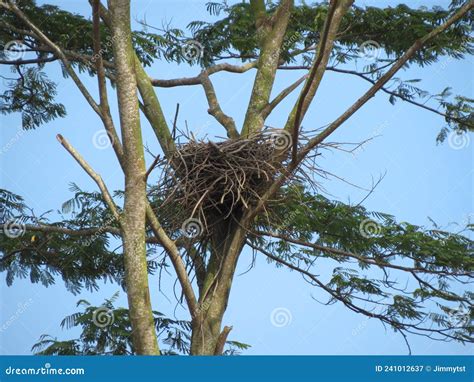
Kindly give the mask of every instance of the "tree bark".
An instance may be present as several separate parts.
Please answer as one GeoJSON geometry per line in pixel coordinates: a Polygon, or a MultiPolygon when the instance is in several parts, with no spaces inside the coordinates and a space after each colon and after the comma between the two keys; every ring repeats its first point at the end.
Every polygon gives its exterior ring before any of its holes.
{"type": "Polygon", "coordinates": [[[148,282],[145,239],[145,217],[147,204],[145,175],[146,171],[140,124],[134,56],[131,38],[130,19],[130,0],[109,0],[108,4],[111,16],[114,56],[116,68],[116,76],[121,132],[124,150],[125,195],[124,210],[122,224],[124,251],[124,261],[126,284],[131,323],[134,349],[137,354],[152,355],[158,355],[159,351],[153,319],[148,282]]]}
{"type": "Polygon", "coordinates": [[[226,310],[229,298],[234,274],[237,262],[244,245],[246,234],[244,219],[236,220],[230,220],[219,224],[220,230],[213,235],[211,242],[211,253],[206,272],[206,276],[200,292],[198,309],[193,317],[192,326],[191,355],[213,355],[217,352],[222,352],[223,344],[219,340],[227,337],[226,330],[221,332],[221,327],[224,314],[226,310]]]}

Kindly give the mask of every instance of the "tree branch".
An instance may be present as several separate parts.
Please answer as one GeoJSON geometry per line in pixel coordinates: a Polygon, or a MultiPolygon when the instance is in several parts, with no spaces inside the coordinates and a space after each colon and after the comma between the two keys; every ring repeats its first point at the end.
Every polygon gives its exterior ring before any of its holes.
{"type": "MultiPolygon", "coordinates": [[[[266,19],[259,28],[257,32],[261,42],[260,56],[258,62],[258,68],[254,83],[241,134],[244,138],[256,132],[263,128],[264,120],[262,112],[267,105],[271,94],[280,57],[281,47],[287,28],[293,5],[293,0],[282,0],[273,15],[270,22],[266,19]]],[[[262,8],[256,3],[257,9],[262,8]]],[[[258,10],[257,15],[262,13],[258,10]]]]}
{"type": "Polygon", "coordinates": [[[197,302],[192,285],[189,279],[183,260],[175,243],[168,236],[159,222],[149,203],[147,206],[147,217],[153,232],[167,252],[173,265],[184,294],[191,316],[195,315],[197,311],[197,302]]]}
{"type": "MultiPolygon", "coordinates": [[[[150,124],[165,154],[169,158],[171,158],[176,148],[164,116],[160,103],[151,83],[151,81],[140,62],[135,52],[133,50],[132,54],[134,58],[135,73],[138,89],[143,102],[143,106],[142,110],[150,124]]],[[[110,29],[111,27],[111,19],[109,11],[106,7],[99,3],[99,13],[106,26],[110,29]]],[[[95,0],[89,0],[90,2],[95,0]]]]}
{"type": "MultiPolygon", "coordinates": [[[[26,231],[34,232],[53,233],[62,234],[74,237],[77,236],[92,236],[103,233],[109,233],[116,236],[122,236],[122,231],[118,228],[106,225],[97,227],[84,228],[80,229],[73,229],[60,226],[52,225],[41,224],[37,225],[27,224],[24,227],[26,231]]],[[[161,245],[161,242],[154,236],[145,238],[148,244],[157,244],[161,245]]]]}
{"type": "Polygon", "coordinates": [[[408,267],[390,263],[379,259],[366,257],[355,253],[335,248],[332,248],[316,244],[293,238],[288,235],[258,230],[253,232],[257,235],[261,235],[281,239],[294,244],[311,248],[316,250],[335,255],[355,259],[360,262],[371,265],[377,266],[381,268],[389,268],[411,273],[419,273],[443,275],[458,276],[469,276],[473,277],[474,275],[467,273],[448,272],[444,271],[438,271],[426,268],[415,267],[408,267]]]}
{"type": "Polygon", "coordinates": [[[464,5],[452,16],[443,24],[433,30],[422,38],[416,41],[392,66],[370,89],[345,112],[318,135],[310,140],[298,153],[297,160],[291,162],[285,172],[273,182],[269,188],[259,200],[254,209],[246,214],[247,221],[253,219],[271,197],[277,192],[288,177],[293,173],[308,154],[315,146],[319,144],[355,113],[358,110],[388,81],[401,68],[405,65],[408,60],[430,40],[444,31],[465,15],[470,10],[474,7],[474,0],[471,0],[464,5]]]}
{"type": "Polygon", "coordinates": [[[292,160],[296,163],[297,157],[298,140],[299,128],[302,120],[320,85],[326,67],[343,17],[353,2],[353,0],[341,0],[339,4],[337,0],[333,0],[329,6],[328,15],[326,19],[321,38],[318,47],[317,54],[308,78],[295,106],[292,111],[289,117],[285,128],[293,132],[292,153],[292,160]]]}
{"type": "Polygon", "coordinates": [[[239,135],[236,128],[234,120],[223,112],[220,106],[212,83],[206,71],[203,71],[199,76],[200,81],[205,92],[206,97],[208,101],[209,106],[208,113],[210,114],[226,129],[228,137],[231,139],[237,139],[239,135]]]}
{"type": "MultiPolygon", "coordinates": [[[[194,77],[188,77],[172,79],[150,79],[153,86],[167,88],[181,86],[199,85],[201,82],[199,75],[194,77]]],[[[257,61],[253,61],[240,66],[234,65],[227,63],[216,64],[206,69],[206,71],[209,76],[216,73],[223,71],[233,73],[243,73],[257,66],[257,61]]]]}
{"type": "Polygon", "coordinates": [[[372,87],[338,118],[328,126],[325,130],[315,137],[311,139],[298,155],[298,160],[301,161],[311,149],[320,143],[325,139],[347,120],[383,87],[407,62],[411,58],[429,41],[446,30],[452,25],[459,20],[474,7],[474,0],[470,0],[465,4],[452,16],[444,23],[434,29],[423,37],[417,40],[391,67],[372,87]]]}
{"type": "Polygon", "coordinates": [[[262,114],[265,120],[268,116],[274,109],[276,107],[303,82],[307,78],[308,74],[305,74],[305,75],[283,90],[263,109],[262,114]]]}
{"type": "Polygon", "coordinates": [[[110,209],[115,219],[122,225],[120,215],[115,204],[111,195],[105,185],[100,175],[93,170],[91,166],[87,163],[77,151],[62,135],[58,134],[56,137],[61,144],[72,156],[90,177],[95,181],[101,192],[103,196],[106,203],[110,209]]]}
{"type": "MultiPolygon", "coordinates": [[[[322,289],[328,293],[334,301],[340,301],[353,312],[358,313],[370,318],[376,318],[381,322],[389,325],[394,329],[402,334],[406,341],[406,336],[405,332],[430,337],[435,333],[446,339],[457,339],[455,334],[452,335],[447,332],[458,328],[452,327],[437,329],[430,327],[421,327],[425,320],[422,319],[415,323],[403,322],[387,314],[379,313],[374,312],[356,305],[352,300],[357,298],[353,297],[351,298],[344,293],[340,291],[332,289],[327,285],[320,281],[316,275],[272,254],[264,249],[257,246],[246,240],[247,245],[272,260],[307,277],[311,281],[310,283],[322,289]]],[[[360,299],[366,303],[368,302],[379,306],[381,302],[366,299],[360,299]]],[[[472,339],[465,338],[465,341],[472,342],[472,339]]]]}
{"type": "Polygon", "coordinates": [[[215,347],[214,355],[222,355],[227,338],[229,334],[232,329],[232,326],[225,326],[219,336],[215,347]]]}
{"type": "Polygon", "coordinates": [[[101,117],[101,111],[98,104],[97,104],[75,72],[68,59],[59,46],[55,44],[34,24],[30,21],[28,17],[12,2],[7,3],[1,2],[0,7],[11,11],[29,27],[40,40],[51,48],[57,57],[59,57],[63,64],[66,70],[73,80],[78,88],[94,111],[101,117]]]}
{"type": "MultiPolygon", "coordinates": [[[[467,122],[455,117],[447,115],[447,114],[419,102],[417,102],[398,93],[390,90],[384,87],[381,87],[380,90],[388,94],[398,98],[406,102],[439,115],[444,117],[447,120],[451,120],[460,124],[466,124],[467,122]]],[[[359,72],[351,70],[340,69],[335,67],[327,67],[326,70],[341,73],[353,75],[361,78],[375,86],[376,81],[359,72]]]]}
{"type": "Polygon", "coordinates": [[[117,157],[123,168],[123,148],[121,144],[112,119],[108,99],[106,83],[106,76],[101,51],[100,28],[100,12],[99,10],[100,0],[93,0],[92,4],[93,22],[93,40],[94,56],[97,74],[100,99],[100,103],[101,115],[104,126],[110,138],[112,146],[115,152],[117,157]]]}

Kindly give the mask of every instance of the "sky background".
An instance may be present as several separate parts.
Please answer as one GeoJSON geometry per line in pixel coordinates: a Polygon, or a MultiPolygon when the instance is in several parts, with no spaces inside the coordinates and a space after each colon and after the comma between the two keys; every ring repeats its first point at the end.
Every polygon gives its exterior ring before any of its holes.
{"type": "MultiPolygon", "coordinates": [[[[436,145],[435,139],[443,124],[443,118],[401,102],[391,105],[386,95],[378,94],[329,139],[334,142],[360,142],[378,136],[354,154],[330,152],[320,159],[320,166],[350,183],[368,189],[381,174],[386,174],[382,182],[364,203],[368,209],[393,214],[398,220],[429,226],[429,217],[442,226],[456,228],[452,222],[465,222],[474,216],[473,193],[473,143],[469,142],[458,150],[448,144],[436,145]]],[[[377,322],[351,312],[340,304],[328,306],[319,304],[315,299],[323,299],[324,295],[310,286],[297,274],[269,264],[259,255],[252,271],[243,274],[251,263],[251,253],[247,250],[241,256],[223,324],[234,326],[229,338],[252,345],[244,354],[407,354],[403,338],[377,322]],[[279,327],[272,324],[272,315],[277,311],[285,312],[286,325],[279,327]]],[[[0,147],[14,141],[0,157],[0,187],[21,195],[36,214],[59,209],[62,203],[72,197],[68,184],[73,181],[86,190],[95,191],[97,187],[54,138],[57,133],[64,135],[102,177],[110,190],[123,188],[123,178],[111,147],[99,150],[93,145],[95,133],[102,130],[100,121],[86,103],[71,81],[60,76],[59,63],[48,64],[47,74],[58,82],[58,97],[67,108],[68,116],[22,134],[19,115],[1,116],[0,147]]],[[[85,291],[76,296],[66,291],[61,280],[50,288],[16,279],[12,287],[6,287],[5,275],[0,275],[0,326],[9,321],[8,328],[0,331],[0,354],[31,354],[31,346],[45,333],[64,339],[75,338],[79,332],[60,329],[59,324],[63,317],[77,311],[75,302],[84,298],[97,305],[120,289],[119,306],[126,306],[126,296],[116,284],[104,284],[96,294],[85,291]]],[[[223,130],[207,113],[207,105],[201,86],[156,90],[168,121],[173,119],[176,103],[180,103],[178,126],[184,128],[185,121],[198,136],[224,136],[223,130]]],[[[335,119],[368,88],[363,80],[328,72],[303,125],[320,127],[335,119]]],[[[442,58],[440,62],[423,69],[413,67],[399,75],[403,78],[422,78],[421,88],[436,93],[449,86],[457,94],[474,97],[473,58],[469,57],[461,61],[442,58]]],[[[148,23],[159,27],[165,21],[183,29],[192,20],[212,20],[205,10],[205,1],[148,1],[133,1],[132,12],[135,20],[146,18],[148,23]]],[[[222,108],[241,125],[251,89],[254,70],[241,75],[221,73],[211,76],[222,108]]],[[[170,289],[175,277],[171,274],[164,277],[163,293],[158,290],[158,277],[150,277],[153,308],[169,315],[186,318],[185,310],[176,304],[170,289]]],[[[414,354],[470,354],[473,349],[456,343],[435,342],[412,335],[409,340],[414,354]]],[[[334,178],[321,181],[329,197],[340,201],[358,203],[367,193],[334,178]]],[[[162,79],[196,75],[199,68],[158,62],[148,69],[150,76],[162,79]]],[[[290,97],[269,117],[267,124],[281,128],[296,97],[290,97]]],[[[47,1],[89,17],[90,9],[86,1],[47,1]]],[[[278,73],[274,92],[279,91],[301,76],[301,72],[278,73]]],[[[148,124],[143,122],[144,140],[153,153],[160,152],[156,140],[148,124]]],[[[449,1],[409,1],[410,7],[440,5],[446,7],[449,1]]],[[[399,1],[356,1],[356,5],[397,5],[399,1]]],[[[82,78],[92,93],[96,95],[96,79],[82,78]]],[[[116,99],[110,96],[112,111],[116,117],[116,99]]],[[[8,68],[0,66],[0,74],[8,76],[8,68]]],[[[360,59],[359,68],[369,63],[360,59]]]]}

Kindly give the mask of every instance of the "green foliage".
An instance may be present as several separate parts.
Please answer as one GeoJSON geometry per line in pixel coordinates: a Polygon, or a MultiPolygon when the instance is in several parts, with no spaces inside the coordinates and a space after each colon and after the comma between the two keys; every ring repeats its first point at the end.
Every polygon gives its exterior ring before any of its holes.
{"type": "MultiPolygon", "coordinates": [[[[29,277],[32,283],[41,283],[46,286],[54,284],[56,276],[61,276],[68,290],[74,293],[79,293],[84,287],[90,290],[98,290],[98,280],[118,282],[123,285],[123,263],[121,253],[109,248],[110,238],[105,230],[99,227],[117,226],[97,193],[90,193],[80,192],[76,193],[76,202],[81,206],[72,218],[65,218],[59,222],[51,223],[45,214],[38,217],[25,205],[20,197],[5,190],[1,190],[0,197],[4,202],[1,223],[4,229],[0,236],[0,251],[4,255],[0,260],[0,272],[5,270],[7,284],[11,285],[16,277],[24,278],[29,277]],[[97,233],[85,237],[59,232],[33,232],[27,229],[27,224],[44,225],[70,230],[79,230],[85,227],[98,227],[97,233]],[[18,226],[18,235],[8,235],[8,229],[12,226],[18,226]]],[[[149,268],[152,273],[156,267],[156,263],[150,260],[149,268]]]]}
{"type": "MultiPolygon", "coordinates": [[[[346,63],[359,57],[359,48],[365,41],[375,41],[385,53],[386,57],[398,57],[406,51],[414,41],[430,32],[448,18],[451,12],[438,7],[413,9],[402,4],[395,7],[380,8],[376,7],[352,7],[344,17],[334,55],[338,61],[346,63]]],[[[212,23],[197,21],[192,22],[188,26],[193,33],[193,37],[205,46],[202,63],[206,66],[223,56],[233,56],[240,57],[244,60],[257,57],[259,45],[256,36],[255,23],[248,3],[238,3],[231,6],[224,4],[208,3],[209,12],[215,15],[226,14],[222,19],[212,23]]],[[[319,32],[322,28],[327,11],[327,5],[323,3],[308,4],[304,3],[294,7],[286,35],[286,41],[291,40],[292,44],[284,46],[282,50],[283,62],[288,63],[293,61],[291,51],[298,47],[299,49],[316,45],[319,40],[319,32]]],[[[472,20],[472,14],[465,20],[434,40],[430,46],[416,55],[411,61],[420,65],[428,65],[437,61],[443,56],[450,56],[457,59],[461,58],[466,54],[473,54],[473,49],[470,24],[472,20]]],[[[275,3],[270,3],[268,10],[269,16],[275,11],[275,3]]]]}
{"type": "MultiPolygon", "coordinates": [[[[472,323],[474,294],[457,286],[470,281],[474,270],[474,242],[462,233],[473,229],[472,224],[456,233],[446,231],[437,226],[430,229],[399,221],[389,214],[368,211],[360,205],[352,206],[308,192],[302,184],[293,184],[282,189],[277,199],[256,222],[254,229],[258,235],[249,235],[248,240],[253,248],[272,255],[269,261],[280,267],[279,259],[300,269],[310,270],[316,264],[328,264],[320,269],[332,270],[308,281],[324,290],[329,296],[329,303],[341,302],[354,311],[377,319],[398,331],[420,334],[427,330],[423,324],[440,326],[432,332],[450,339],[472,342],[474,330],[472,323]],[[456,325],[458,313],[463,311],[461,325],[456,325]]],[[[75,234],[55,232],[41,233],[33,229],[16,238],[0,235],[0,250],[4,255],[0,260],[0,270],[7,273],[7,282],[10,286],[15,277],[30,277],[31,281],[51,285],[60,274],[70,292],[77,293],[84,287],[97,291],[101,279],[123,284],[123,266],[120,253],[108,249],[115,233],[104,230],[95,233],[75,234]]],[[[98,193],[88,193],[73,185],[74,198],[63,204],[63,212],[72,216],[51,224],[45,217],[36,218],[28,213],[28,208],[20,197],[4,190],[0,191],[0,199],[5,205],[3,213],[5,218],[76,230],[98,227],[117,227],[106,211],[105,204],[98,193]]],[[[186,353],[187,339],[174,327],[159,335],[164,343],[182,353],[186,353]]],[[[166,267],[165,256],[154,256],[160,245],[148,244],[148,250],[150,274],[166,267]]],[[[51,351],[76,352],[80,342],[57,342],[48,337],[43,337],[51,351]]],[[[118,309],[115,313],[121,328],[127,319],[126,311],[118,309]]],[[[164,227],[169,226],[168,214],[158,215],[164,227]]],[[[173,323],[156,313],[155,318],[164,325],[173,323]]],[[[71,326],[75,315],[63,322],[64,327],[71,326]]],[[[228,350],[233,355],[240,347],[234,343],[234,350],[228,350]]],[[[84,320],[90,319],[92,310],[88,310],[84,320]]],[[[99,332],[93,331],[93,339],[99,332]]]]}
{"type": "MultiPolygon", "coordinates": [[[[209,2],[206,7],[210,14],[220,19],[213,22],[195,21],[188,24],[189,36],[183,31],[168,25],[158,29],[142,21],[143,30],[134,31],[132,37],[135,50],[141,62],[146,66],[152,65],[157,58],[178,63],[198,64],[207,67],[227,58],[235,58],[245,61],[259,58],[259,36],[257,36],[254,19],[247,1],[230,5],[225,2],[209,2]],[[192,44],[196,50],[191,57],[185,53],[186,44],[192,44]]],[[[332,55],[332,65],[353,65],[360,60],[361,46],[368,41],[373,41],[379,49],[375,62],[368,65],[365,71],[370,78],[375,79],[382,75],[386,64],[401,56],[414,41],[428,33],[445,21],[461,5],[454,2],[450,9],[420,7],[415,9],[403,4],[387,8],[353,6],[345,16],[332,55]]],[[[36,67],[24,70],[24,65],[15,65],[18,71],[25,72],[25,80],[10,81],[11,87],[3,93],[0,111],[4,113],[18,112],[28,99],[34,101],[23,113],[24,128],[34,128],[52,119],[66,115],[64,108],[60,103],[54,103],[55,86],[41,70],[50,58],[57,59],[34,36],[23,32],[24,25],[13,14],[6,12],[0,26],[0,46],[12,41],[21,41],[31,52],[26,56],[37,59],[36,67]]],[[[42,27],[51,40],[63,49],[74,67],[80,71],[95,75],[91,20],[50,5],[37,6],[35,0],[22,0],[17,3],[32,21],[42,27]],[[46,18],[49,23],[42,23],[46,18]]],[[[327,5],[323,3],[308,4],[304,3],[294,7],[280,54],[283,64],[308,64],[314,59],[314,47],[319,41],[319,34],[327,12],[327,5]]],[[[446,63],[473,53],[472,26],[474,16],[471,11],[465,18],[434,39],[426,48],[419,51],[408,63],[423,66],[430,65],[444,58],[446,63]]],[[[438,138],[440,142],[449,130],[463,131],[473,129],[471,100],[458,95],[455,99],[437,98],[442,109],[446,111],[447,125],[438,138]]],[[[101,47],[100,54],[105,61],[107,71],[113,76],[112,38],[107,28],[101,25],[101,47]]],[[[434,97],[425,91],[410,85],[410,81],[399,80],[395,92],[411,100],[418,98],[428,100],[434,97]]],[[[267,8],[268,16],[275,11],[276,3],[268,1],[267,8]]],[[[395,103],[396,96],[390,96],[389,101],[395,103]]],[[[1,58],[6,55],[0,49],[1,58]]]]}
{"type": "MultiPolygon", "coordinates": [[[[329,303],[340,302],[355,312],[377,319],[398,331],[473,342],[473,292],[459,292],[459,285],[471,280],[474,268],[474,243],[461,232],[453,233],[437,228],[429,229],[404,222],[397,222],[394,216],[331,200],[307,190],[303,185],[293,184],[282,190],[278,198],[256,222],[254,229],[261,234],[249,234],[249,242],[254,249],[270,255],[268,260],[279,266],[288,264],[308,276],[311,283],[329,294],[329,303]],[[308,272],[316,261],[332,264],[327,273],[318,278],[308,272]]],[[[78,293],[83,289],[97,290],[101,282],[112,281],[126,289],[122,278],[124,274],[118,226],[100,194],[87,192],[72,184],[71,189],[75,196],[63,204],[58,221],[50,221],[49,212],[37,217],[21,197],[0,189],[1,221],[4,229],[0,236],[0,272],[5,272],[7,284],[11,285],[15,278],[30,278],[31,282],[49,286],[61,276],[69,292],[78,293]],[[8,234],[8,227],[13,223],[21,230],[8,234]]],[[[215,22],[195,21],[187,25],[190,34],[170,26],[158,29],[143,23],[143,30],[133,32],[132,39],[138,58],[147,67],[158,59],[207,67],[229,58],[245,61],[258,59],[262,35],[257,32],[249,4],[245,2],[230,5],[224,3],[208,3],[207,8],[215,22]],[[200,51],[189,60],[182,48],[193,39],[200,51]]],[[[354,73],[373,82],[385,73],[390,63],[400,57],[412,43],[444,22],[461,3],[456,0],[447,11],[438,7],[413,9],[405,5],[393,7],[352,7],[344,19],[331,58],[331,65],[346,69],[359,66],[361,45],[373,40],[380,51],[374,62],[354,73]]],[[[56,84],[48,78],[43,70],[47,63],[58,60],[12,13],[4,13],[0,22],[0,45],[4,46],[10,41],[19,40],[29,51],[22,62],[7,62],[19,78],[7,80],[7,87],[0,96],[1,114],[22,113],[23,128],[32,129],[66,114],[64,106],[55,102],[56,84]]],[[[32,349],[41,354],[132,354],[128,310],[114,307],[114,298],[105,301],[104,306],[115,320],[105,328],[94,323],[97,309],[86,301],[78,302],[84,310],[65,318],[61,324],[64,328],[80,327],[83,333],[76,339],[61,342],[45,334],[32,349]]],[[[76,70],[89,75],[95,75],[91,20],[50,5],[37,6],[35,0],[18,0],[18,5],[64,52],[76,70]]],[[[327,11],[327,4],[303,4],[294,8],[280,53],[282,65],[309,65],[313,59],[327,11]]],[[[389,102],[395,105],[396,99],[437,101],[445,116],[446,125],[437,140],[442,141],[449,131],[465,132],[473,129],[473,99],[459,95],[452,95],[449,88],[433,95],[418,87],[419,80],[394,78],[389,102]]],[[[408,64],[422,66],[431,65],[447,57],[447,62],[473,53],[472,36],[473,12],[417,53],[408,64]]],[[[188,354],[190,322],[172,320],[154,311],[155,326],[160,339],[167,347],[165,354],[188,354]]],[[[149,195],[163,227],[175,240],[178,228],[174,227],[170,216],[180,211],[163,208],[156,188],[151,188],[149,195]]],[[[113,79],[114,71],[111,33],[101,24],[101,51],[108,77],[113,79]]],[[[148,270],[150,274],[167,267],[165,256],[155,256],[161,247],[148,239],[148,270]]],[[[249,346],[230,340],[226,354],[233,354],[249,346]]],[[[276,3],[268,2],[267,10],[269,17],[275,11],[276,3]]],[[[6,53],[0,48],[0,60],[9,61],[6,53]]],[[[124,193],[119,191],[113,195],[117,203],[124,193]]],[[[205,251],[209,243],[199,243],[205,251]]]]}
{"type": "MultiPolygon", "coordinates": [[[[133,355],[134,351],[131,334],[132,330],[130,322],[128,309],[115,307],[114,303],[118,297],[118,292],[99,306],[94,306],[85,300],[79,300],[77,304],[82,310],[65,317],[60,323],[62,329],[81,328],[81,333],[79,337],[71,340],[59,340],[47,334],[42,335],[37,343],[33,345],[32,350],[36,355],[133,355]]],[[[153,311],[153,315],[156,332],[161,344],[161,355],[185,355],[190,353],[190,340],[191,322],[184,320],[171,319],[157,311],[153,311]]],[[[236,355],[250,347],[250,345],[235,341],[227,341],[227,345],[223,355],[236,355]]]]}
{"type": "MultiPolygon", "coordinates": [[[[249,238],[255,250],[259,248],[279,259],[303,269],[309,269],[316,264],[329,264],[323,269],[332,269],[332,274],[322,274],[318,286],[330,294],[329,303],[340,301],[353,311],[377,318],[397,330],[421,334],[431,330],[429,320],[435,318],[434,324],[440,325],[433,332],[461,341],[474,341],[473,310],[474,294],[458,286],[471,282],[474,269],[474,242],[461,233],[472,230],[472,224],[462,228],[458,234],[437,228],[429,229],[404,222],[397,222],[393,216],[383,213],[368,211],[360,205],[353,206],[330,200],[321,195],[314,195],[306,191],[303,186],[296,184],[283,189],[279,201],[269,208],[269,213],[258,220],[255,229],[260,235],[249,238]],[[461,326],[454,325],[451,312],[464,311],[465,320],[461,326]],[[331,262],[336,262],[342,266],[331,266],[331,262]],[[379,315],[372,315],[375,309],[379,315]]],[[[321,273],[320,266],[317,273],[321,273]]]]}
{"type": "MultiPolygon", "coordinates": [[[[445,21],[451,15],[451,10],[446,10],[436,6],[431,9],[424,7],[413,9],[404,4],[400,4],[395,7],[380,8],[374,7],[353,7],[344,19],[341,29],[346,31],[339,40],[342,46],[356,48],[366,41],[371,40],[376,41],[388,57],[399,57],[417,40],[430,32],[445,21]]],[[[471,33],[471,24],[473,20],[472,12],[463,22],[457,24],[435,39],[424,49],[418,52],[410,62],[423,66],[434,63],[444,56],[448,56],[457,59],[461,58],[466,54],[472,54],[474,48],[471,33]]]]}
{"type": "Polygon", "coordinates": [[[452,101],[449,96],[450,95],[449,88],[447,89],[437,96],[441,106],[446,110],[447,117],[446,118],[447,126],[442,129],[437,138],[437,142],[443,142],[446,138],[449,131],[461,134],[471,131],[474,131],[474,99],[456,95],[452,101]]]}
{"type": "MultiPolygon", "coordinates": [[[[36,355],[127,355],[134,354],[133,344],[131,336],[132,330],[130,322],[128,309],[114,307],[114,303],[118,296],[118,292],[106,301],[100,306],[93,306],[86,300],[78,301],[77,306],[84,309],[64,318],[61,323],[61,327],[67,329],[78,327],[82,330],[79,338],[65,341],[60,341],[48,335],[42,335],[37,343],[31,348],[36,355]]],[[[175,320],[167,318],[159,312],[153,310],[153,315],[157,334],[160,338],[164,336],[163,344],[169,345],[161,351],[163,355],[189,354],[189,346],[191,325],[189,321],[175,320]]]]}
{"type": "Polygon", "coordinates": [[[4,93],[0,95],[0,114],[17,113],[21,113],[23,129],[33,129],[58,117],[63,117],[67,114],[62,104],[54,102],[56,94],[56,84],[48,79],[45,73],[36,68],[28,68],[23,73],[18,69],[20,76],[18,80],[8,81],[8,88],[4,93]]]}

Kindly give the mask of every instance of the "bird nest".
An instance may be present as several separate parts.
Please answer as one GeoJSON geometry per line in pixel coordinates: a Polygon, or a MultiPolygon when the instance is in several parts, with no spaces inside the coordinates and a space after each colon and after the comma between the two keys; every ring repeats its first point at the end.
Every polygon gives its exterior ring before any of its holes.
{"type": "Polygon", "coordinates": [[[172,159],[167,162],[160,181],[158,190],[161,214],[165,213],[168,228],[181,230],[187,237],[194,237],[205,234],[210,236],[213,228],[224,220],[237,217],[245,210],[255,205],[281,170],[291,144],[291,136],[284,130],[269,130],[247,139],[226,140],[221,142],[201,141],[192,140],[178,147],[172,159]]]}

